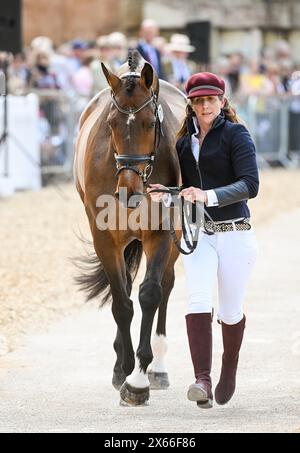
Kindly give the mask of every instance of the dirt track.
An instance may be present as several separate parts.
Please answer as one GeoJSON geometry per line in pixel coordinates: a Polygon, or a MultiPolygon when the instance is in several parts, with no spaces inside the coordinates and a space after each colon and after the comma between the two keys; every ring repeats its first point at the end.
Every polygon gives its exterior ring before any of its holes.
{"type": "MultiPolygon", "coordinates": [[[[152,392],[150,406],[136,409],[119,408],[118,395],[110,384],[114,355],[112,349],[114,325],[109,308],[99,313],[95,307],[82,306],[82,297],[71,284],[72,268],[65,258],[81,248],[73,234],[84,219],[80,203],[69,187],[65,187],[69,200],[62,200],[51,188],[39,194],[20,194],[8,201],[0,201],[1,217],[1,230],[6,240],[2,242],[0,275],[2,284],[0,324],[2,339],[2,352],[17,345],[16,351],[0,357],[0,432],[133,432],[222,432],[292,432],[300,429],[300,383],[299,276],[300,240],[295,226],[300,223],[299,196],[299,172],[264,173],[261,195],[256,204],[252,203],[256,221],[260,254],[247,296],[246,307],[248,318],[245,343],[242,351],[238,387],[235,397],[225,408],[216,406],[210,411],[200,411],[185,398],[186,387],[193,378],[184,325],[185,289],[181,263],[177,265],[176,287],[171,296],[168,322],[169,342],[168,360],[171,388],[165,392],[152,392]],[[51,320],[62,318],[47,331],[46,327],[51,320]],[[66,318],[61,315],[74,313],[66,318]]],[[[220,365],[221,343],[219,326],[215,324],[213,378],[216,383],[220,365]]],[[[138,336],[138,317],[134,320],[133,333],[136,345],[138,336]]]]}

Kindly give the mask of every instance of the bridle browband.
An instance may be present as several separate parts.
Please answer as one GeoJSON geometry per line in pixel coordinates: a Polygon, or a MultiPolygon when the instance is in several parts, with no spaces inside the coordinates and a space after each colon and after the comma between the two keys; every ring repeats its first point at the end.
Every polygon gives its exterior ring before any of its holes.
{"type": "MultiPolygon", "coordinates": [[[[160,142],[160,137],[163,135],[161,125],[162,120],[159,115],[159,110],[162,107],[157,104],[157,96],[151,87],[151,97],[145,101],[142,105],[134,109],[132,108],[123,108],[117,101],[114,94],[112,92],[112,102],[119,112],[129,116],[134,115],[142,110],[150,104],[153,103],[155,108],[154,115],[155,113],[155,133],[154,148],[151,154],[128,155],[126,154],[120,155],[115,152],[114,155],[116,162],[117,171],[116,174],[116,178],[123,170],[129,170],[134,172],[142,178],[144,185],[151,175],[153,170],[153,166],[155,158],[155,154],[160,142]],[[142,171],[137,166],[138,164],[148,163],[142,171]]],[[[134,73],[128,73],[121,78],[132,77],[140,78],[140,74],[134,73]]]]}

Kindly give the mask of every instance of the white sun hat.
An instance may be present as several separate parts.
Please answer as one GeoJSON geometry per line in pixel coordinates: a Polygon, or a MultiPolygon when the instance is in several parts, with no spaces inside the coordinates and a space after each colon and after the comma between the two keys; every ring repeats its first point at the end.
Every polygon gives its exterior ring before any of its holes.
{"type": "Polygon", "coordinates": [[[168,50],[171,51],[175,51],[191,53],[195,50],[195,47],[191,45],[190,40],[188,36],[183,34],[173,34],[170,39],[170,42],[168,46],[168,50]]]}

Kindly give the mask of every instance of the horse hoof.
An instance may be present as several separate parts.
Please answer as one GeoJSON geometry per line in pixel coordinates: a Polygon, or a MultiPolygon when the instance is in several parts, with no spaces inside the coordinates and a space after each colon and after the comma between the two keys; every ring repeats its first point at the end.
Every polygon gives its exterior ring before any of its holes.
{"type": "Polygon", "coordinates": [[[148,405],[149,395],[150,397],[149,388],[150,387],[142,388],[137,388],[130,385],[125,381],[121,387],[120,392],[120,393],[121,398],[120,403],[121,406],[137,406],[148,405]]]}
{"type": "Polygon", "coordinates": [[[157,390],[163,390],[167,389],[170,385],[168,377],[168,373],[164,372],[157,372],[149,371],[148,374],[148,378],[150,382],[150,389],[157,390]]]}
{"type": "Polygon", "coordinates": [[[126,379],[126,375],[123,373],[115,373],[114,371],[113,375],[112,382],[113,387],[117,390],[119,391],[121,388],[126,379]]]}

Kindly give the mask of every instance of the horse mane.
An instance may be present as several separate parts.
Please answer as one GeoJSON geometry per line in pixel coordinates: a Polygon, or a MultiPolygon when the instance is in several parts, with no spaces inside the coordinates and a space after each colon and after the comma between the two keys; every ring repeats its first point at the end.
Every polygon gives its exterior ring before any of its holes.
{"type": "MultiPolygon", "coordinates": [[[[135,49],[131,49],[128,53],[128,66],[129,72],[138,72],[140,68],[140,65],[142,58],[139,52],[135,49]]],[[[126,89],[128,93],[128,94],[132,94],[133,91],[136,85],[136,77],[132,76],[130,76],[126,78],[126,89]]]]}
{"type": "Polygon", "coordinates": [[[130,72],[137,72],[139,68],[140,61],[142,58],[139,52],[135,49],[131,49],[128,53],[128,65],[130,72]]]}

